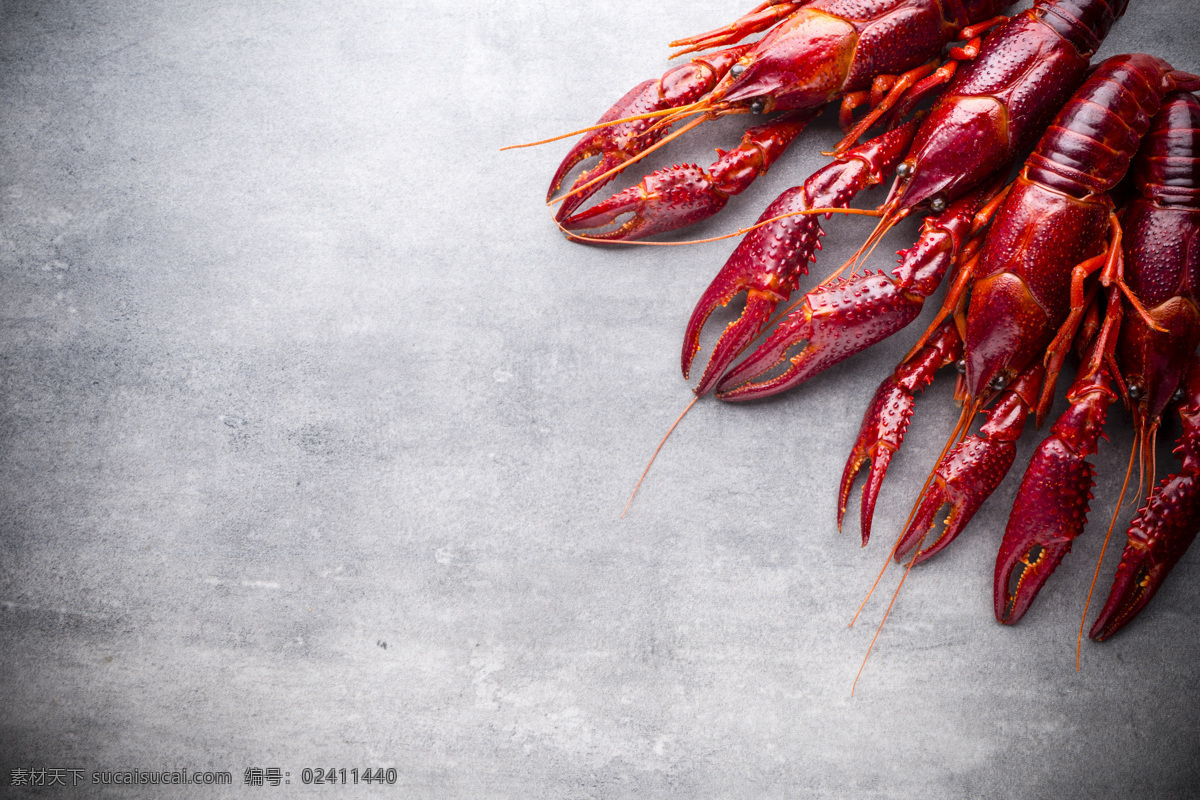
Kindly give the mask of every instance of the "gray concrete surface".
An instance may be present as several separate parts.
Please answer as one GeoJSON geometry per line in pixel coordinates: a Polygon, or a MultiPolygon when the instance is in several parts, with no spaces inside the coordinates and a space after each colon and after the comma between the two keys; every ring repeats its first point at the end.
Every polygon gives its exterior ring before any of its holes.
{"type": "MultiPolygon", "coordinates": [[[[868,396],[913,339],[904,335],[774,401],[739,408],[704,402],[680,427],[624,521],[619,512],[654,443],[689,398],[676,355],[689,310],[733,245],[608,249],[570,245],[553,228],[541,197],[566,143],[501,154],[498,148],[587,125],[628,87],[665,69],[666,40],[721,24],[740,9],[721,2],[438,3],[394,2],[30,2],[6,2],[0,30],[0,264],[0,528],[0,787],[10,797],[373,796],[403,798],[746,798],[1185,797],[1197,794],[1200,556],[1193,551],[1143,618],[1106,646],[1084,645],[1082,673],[1073,669],[1075,633],[1101,534],[1096,522],[1021,626],[1008,630],[991,619],[993,558],[1019,476],[1011,475],[960,542],[910,578],[852,698],[850,688],[886,601],[874,598],[857,627],[847,627],[955,417],[948,380],[930,390],[882,496],[873,545],[861,551],[854,523],[839,537],[833,522],[836,484],[868,396]],[[235,787],[11,787],[13,769],[229,770],[235,787]],[[396,786],[302,787],[304,767],[395,767],[396,786]],[[247,767],[287,770],[289,787],[243,787],[247,767]]],[[[1196,71],[1200,19],[1191,0],[1136,1],[1102,52],[1149,50],[1196,71]]],[[[715,235],[751,222],[768,200],[818,166],[837,133],[826,119],[758,187],[688,236],[715,235]]],[[[1132,437],[1117,413],[1099,460],[1096,519],[1112,509],[1132,437]]],[[[671,151],[670,160],[700,159],[737,138],[737,120],[726,120],[671,151]]],[[[832,220],[823,265],[837,264],[870,228],[870,219],[832,220]]]]}

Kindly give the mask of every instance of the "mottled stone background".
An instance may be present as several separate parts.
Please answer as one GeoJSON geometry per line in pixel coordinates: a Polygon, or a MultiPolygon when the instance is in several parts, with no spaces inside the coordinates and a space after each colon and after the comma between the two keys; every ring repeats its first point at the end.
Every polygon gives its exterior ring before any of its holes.
{"type": "MultiPolygon", "coordinates": [[[[633,83],[664,71],[667,39],[723,24],[750,2],[492,2],[6,1],[0,36],[0,281],[0,447],[0,785],[8,796],[201,797],[330,795],[405,798],[745,798],[1190,797],[1200,778],[1196,688],[1200,670],[1200,554],[1191,553],[1142,619],[1106,646],[1084,645],[1082,673],[1072,664],[1080,612],[1132,438],[1120,412],[1101,455],[1094,525],[1020,627],[1004,629],[991,618],[993,556],[1020,476],[1011,475],[958,544],[911,576],[857,688],[849,690],[886,601],[874,598],[858,627],[847,627],[954,419],[949,379],[930,389],[882,496],[873,544],[861,551],[855,522],[839,537],[834,524],[835,487],[869,395],[915,337],[912,331],[774,401],[733,408],[706,401],[679,428],[624,521],[619,512],[655,442],[689,398],[678,372],[679,339],[693,303],[734,245],[608,249],[571,245],[555,232],[541,198],[567,143],[501,154],[498,148],[587,125],[633,83]],[[25,792],[8,785],[13,768],[230,770],[238,787],[178,790],[89,787],[25,792]],[[302,768],[394,766],[396,787],[300,787],[302,768]],[[242,788],[245,768],[286,769],[290,788],[242,788]]],[[[1192,0],[1134,1],[1102,53],[1149,50],[1196,71],[1200,13],[1192,0]]],[[[688,236],[716,235],[750,223],[769,199],[819,166],[837,131],[827,116],[761,184],[688,236]]],[[[665,159],[704,159],[739,136],[734,118],[692,136],[665,159]]],[[[831,220],[822,274],[864,238],[871,219],[831,220]]],[[[883,249],[902,247],[910,224],[883,249]]]]}

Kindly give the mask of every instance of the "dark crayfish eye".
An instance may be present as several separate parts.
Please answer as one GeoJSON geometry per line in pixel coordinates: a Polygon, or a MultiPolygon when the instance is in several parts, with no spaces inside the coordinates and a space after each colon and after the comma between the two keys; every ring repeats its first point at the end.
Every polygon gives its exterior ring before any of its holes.
{"type": "Polygon", "coordinates": [[[1129,397],[1134,400],[1140,399],[1144,394],[1144,390],[1142,386],[1138,384],[1131,384],[1128,388],[1129,397]]]}
{"type": "Polygon", "coordinates": [[[944,197],[939,195],[934,197],[930,202],[930,210],[939,214],[945,211],[947,207],[947,201],[944,197]]]}
{"type": "Polygon", "coordinates": [[[1008,382],[1008,378],[1003,374],[997,374],[988,384],[990,389],[999,391],[1004,388],[1008,382]]]}
{"type": "Polygon", "coordinates": [[[735,78],[740,76],[745,70],[745,65],[737,64],[732,66],[730,70],[730,74],[735,78]]]}
{"type": "Polygon", "coordinates": [[[907,162],[903,162],[897,166],[896,171],[897,176],[903,179],[909,178],[913,171],[912,165],[907,162]]]}
{"type": "Polygon", "coordinates": [[[765,102],[761,99],[757,99],[751,104],[750,108],[750,112],[754,114],[762,114],[764,110],[765,106],[765,102]]]}
{"type": "Polygon", "coordinates": [[[1184,399],[1185,393],[1182,387],[1176,389],[1171,398],[1171,401],[1176,403],[1180,402],[1184,399]]]}
{"type": "Polygon", "coordinates": [[[956,361],[954,365],[956,370],[959,374],[965,374],[966,370],[966,363],[965,359],[961,359],[956,361]]]}

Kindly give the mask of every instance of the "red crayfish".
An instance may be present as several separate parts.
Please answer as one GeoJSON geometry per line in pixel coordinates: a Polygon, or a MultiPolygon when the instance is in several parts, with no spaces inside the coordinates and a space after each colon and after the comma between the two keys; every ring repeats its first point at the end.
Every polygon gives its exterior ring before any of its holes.
{"type": "Polygon", "coordinates": [[[745,308],[719,337],[694,393],[729,400],[755,399],[785,391],[911,323],[948,273],[953,276],[942,311],[870,403],[840,486],[839,528],[856,475],[869,464],[861,512],[864,545],[883,477],[913,415],[914,396],[942,366],[957,364],[962,417],[893,551],[917,563],[945,548],[961,531],[1013,464],[1016,442],[1031,412],[1040,424],[1053,399],[1055,380],[1073,343],[1084,357],[1063,413],[1026,472],[996,566],[996,616],[1005,623],[1018,620],[1084,525],[1093,472],[1085,457],[1095,452],[1107,410],[1119,398],[1133,411],[1145,474],[1153,475],[1153,441],[1168,403],[1179,402],[1183,468],[1156,488],[1144,481],[1148,499],[1133,523],[1111,595],[1091,634],[1108,638],[1144,606],[1200,528],[1200,369],[1194,352],[1200,339],[1200,154],[1200,105],[1188,92],[1200,89],[1200,79],[1149,55],[1115,56],[1089,72],[1089,60],[1129,0],[1042,0],[1010,19],[994,16],[1011,3],[921,0],[813,0],[765,3],[727,28],[677,43],[690,49],[727,47],[634,88],[567,156],[552,180],[551,195],[580,162],[599,155],[600,163],[577,178],[558,213],[559,224],[572,234],[632,218],[595,238],[631,241],[708,217],[773,163],[824,103],[841,96],[843,127],[850,128],[832,163],[772,202],[703,295],[687,326],[681,362],[686,379],[709,314],[745,292],[745,308]],[[834,274],[789,309],[761,346],[737,363],[796,289],[819,245],[819,215],[833,213],[894,171],[897,176],[862,255],[903,217],[927,208],[931,215],[893,273],[834,274]],[[778,120],[749,130],[742,144],[708,169],[676,165],[586,211],[577,211],[612,174],[666,141],[668,126],[685,116],[786,111],[778,120]],[[1118,214],[1112,196],[1138,152],[1133,182],[1139,195],[1118,214]],[[952,508],[943,531],[924,547],[938,510],[952,508]],[[1006,186],[1009,163],[1028,152],[1017,179],[1006,186]],[[904,119],[921,100],[934,101],[924,118],[904,119]],[[942,65],[935,58],[950,42],[966,40],[942,65]],[[756,45],[736,45],[745,35],[771,29],[756,45]],[[863,133],[878,122],[888,130],[859,145],[863,133]],[[865,103],[873,110],[855,125],[852,111],[865,103]],[[974,417],[988,417],[978,434],[968,435],[974,417]]]}
{"type": "Polygon", "coordinates": [[[1133,167],[1137,195],[1121,212],[1124,275],[1133,295],[1147,310],[1146,317],[1113,308],[1068,394],[1071,404],[1036,453],[1026,473],[997,560],[995,578],[996,617],[1013,623],[1022,616],[1085,525],[1093,468],[1083,459],[1096,449],[1107,407],[1120,396],[1132,410],[1149,498],[1128,530],[1128,542],[1106,605],[1090,631],[1092,639],[1105,640],[1135,616],[1153,596],[1200,529],[1200,498],[1197,494],[1200,397],[1200,367],[1195,354],[1200,335],[1200,102],[1191,94],[1176,95],[1163,105],[1133,167]],[[1153,488],[1154,443],[1163,413],[1174,400],[1184,427],[1176,450],[1183,458],[1182,470],[1153,488]]]}

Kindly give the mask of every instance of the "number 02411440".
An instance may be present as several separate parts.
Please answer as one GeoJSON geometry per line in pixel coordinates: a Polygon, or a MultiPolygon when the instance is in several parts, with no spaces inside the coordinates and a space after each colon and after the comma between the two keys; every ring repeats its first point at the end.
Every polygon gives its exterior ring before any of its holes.
{"type": "Polygon", "coordinates": [[[390,768],[362,769],[358,768],[304,768],[301,772],[301,780],[303,784],[310,785],[333,784],[357,784],[361,783],[395,785],[398,778],[396,768],[390,768]]]}

